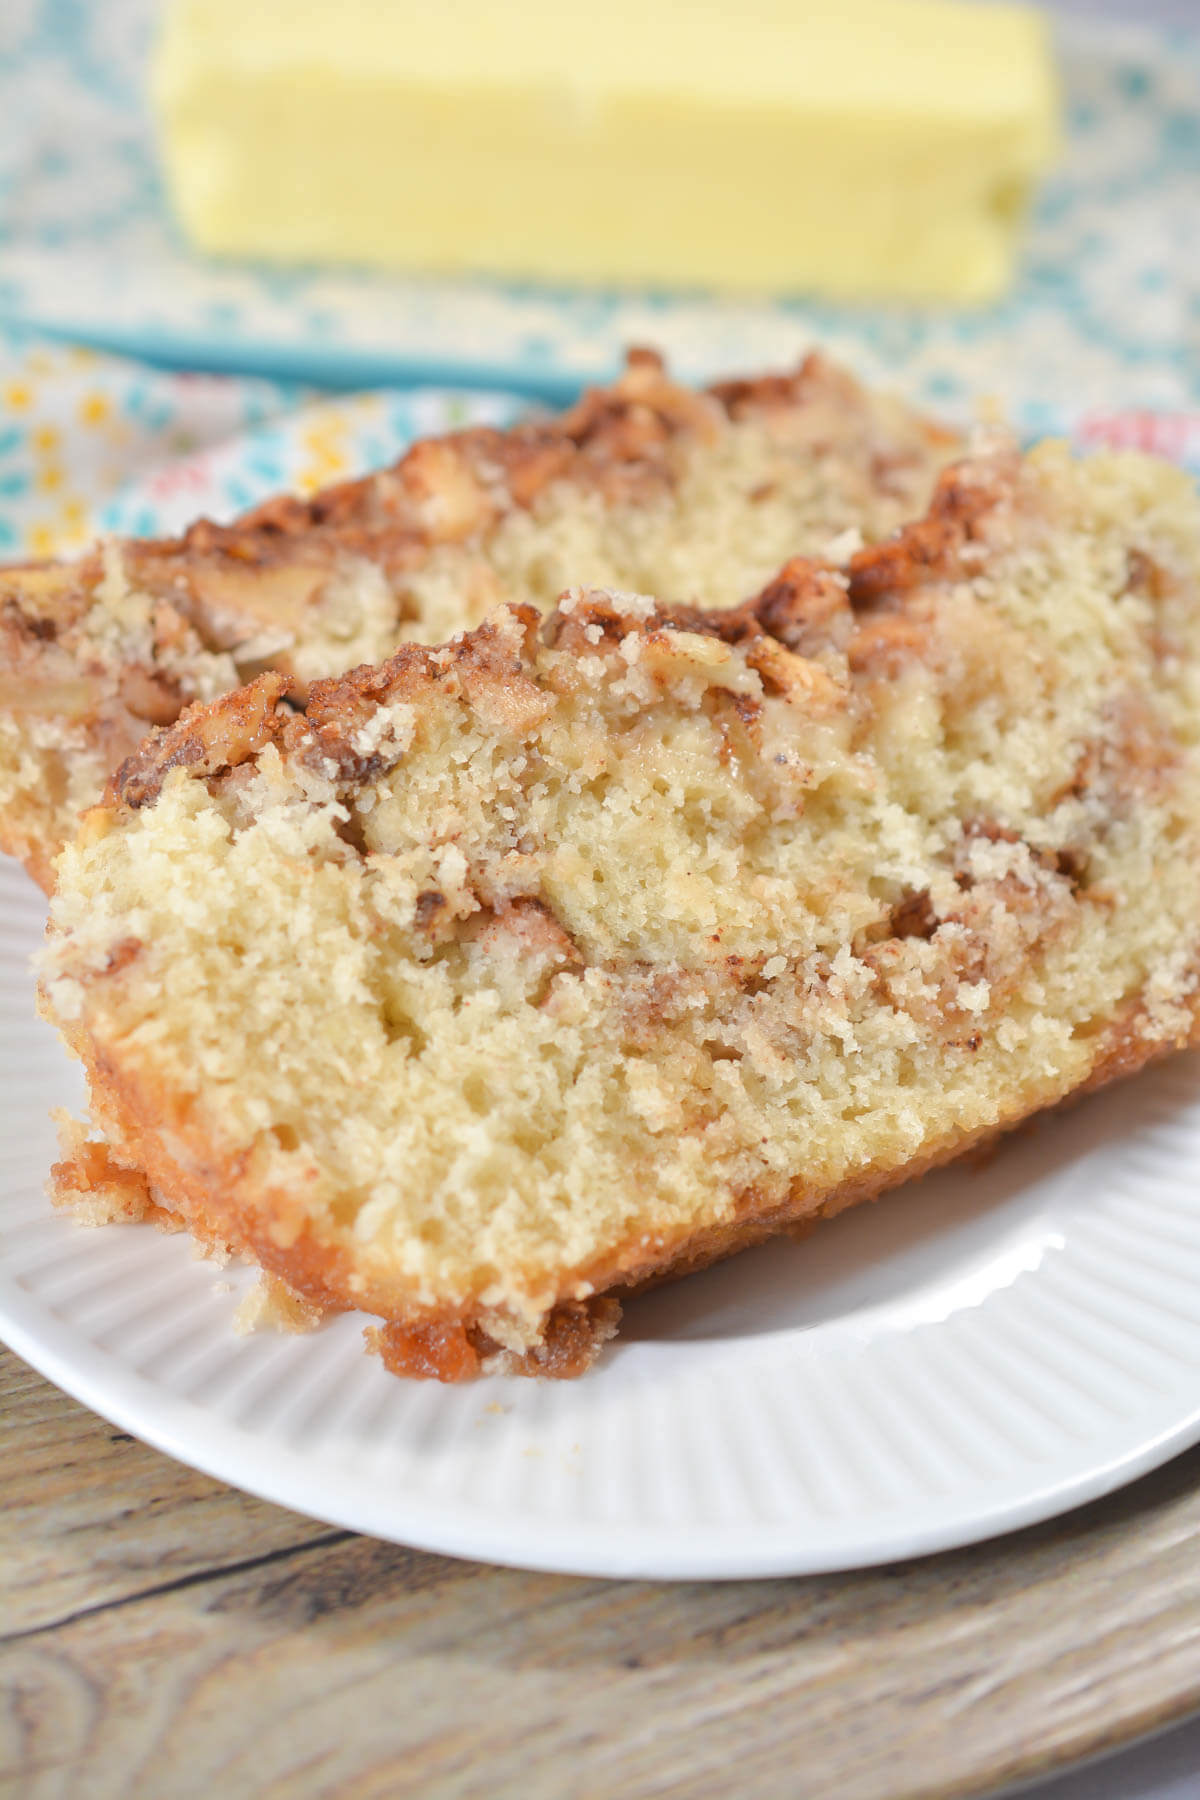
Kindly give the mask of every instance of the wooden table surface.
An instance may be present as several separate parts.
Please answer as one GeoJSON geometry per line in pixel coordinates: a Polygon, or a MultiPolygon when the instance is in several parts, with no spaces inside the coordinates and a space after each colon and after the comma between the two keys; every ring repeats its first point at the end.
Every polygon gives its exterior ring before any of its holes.
{"type": "Polygon", "coordinates": [[[1068,1518],[989,1545],[887,1569],[811,1579],[675,1585],[576,1579],[498,1569],[403,1549],[307,1521],[194,1473],[111,1428],[3,1351],[0,1358],[0,1793],[26,1800],[116,1800],[469,1797],[569,1800],[685,1796],[690,1800],[895,1800],[981,1794],[1170,1721],[1200,1703],[1200,1451],[1068,1518]]]}

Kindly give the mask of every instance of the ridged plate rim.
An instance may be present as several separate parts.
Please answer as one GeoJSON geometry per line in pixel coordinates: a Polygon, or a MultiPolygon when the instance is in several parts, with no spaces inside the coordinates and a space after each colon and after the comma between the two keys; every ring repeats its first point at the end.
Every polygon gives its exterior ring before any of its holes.
{"type": "Polygon", "coordinates": [[[436,1552],[542,1570],[594,1576],[700,1579],[813,1574],[908,1559],[1014,1531],[1109,1493],[1200,1440],[1200,1057],[1181,1057],[1040,1127],[982,1169],[968,1166],[826,1227],[803,1244],[762,1251],[635,1304],[631,1336],[580,1383],[546,1384],[494,1379],[458,1389],[395,1381],[359,1352],[358,1322],[345,1318],[309,1338],[234,1335],[231,1316],[250,1273],[195,1261],[185,1240],[135,1225],[88,1232],[52,1211],[40,1191],[54,1147],[47,1106],[79,1104],[79,1081],[47,1027],[34,1020],[29,955],[39,939],[43,901],[15,865],[0,866],[0,1335],[39,1372],[114,1424],[208,1475],[325,1522],[436,1552]]]}

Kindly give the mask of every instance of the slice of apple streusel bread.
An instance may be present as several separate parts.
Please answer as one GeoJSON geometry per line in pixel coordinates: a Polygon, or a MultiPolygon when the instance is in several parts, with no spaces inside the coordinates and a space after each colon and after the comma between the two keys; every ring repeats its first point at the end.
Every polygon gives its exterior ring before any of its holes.
{"type": "Polygon", "coordinates": [[[0,570],[0,846],[21,857],[45,886],[58,845],[148,727],[269,667],[288,672],[301,696],[309,681],[384,658],[403,640],[438,641],[477,623],[498,601],[522,599],[547,608],[568,584],[636,587],[682,602],[729,605],[752,593],[790,554],[815,552],[847,529],[874,540],[921,511],[957,439],[888,397],[874,395],[817,356],[791,375],[728,383],[699,394],[670,383],[658,358],[642,351],[613,387],[592,392],[562,418],[519,425],[507,433],[481,428],[419,443],[394,467],[303,500],[282,496],[224,528],[202,520],[178,540],[116,543],[74,565],[0,570]]]}
{"type": "Polygon", "coordinates": [[[492,1367],[573,1373],[614,1325],[614,1290],[694,1266],[863,1199],[1076,1092],[1189,1041],[1196,1025],[1200,942],[1200,502],[1181,472],[1130,454],[1078,462],[1052,447],[976,458],[947,472],[928,517],[839,569],[795,561],[754,601],[722,614],[668,608],[626,593],[573,593],[550,616],[508,607],[447,647],[405,647],[382,666],[314,687],[305,716],[281,707],[279,674],[186,717],[130,759],[61,859],[44,975],[44,1008],[87,1067],[94,1114],[120,1164],[142,1171],[156,1204],[257,1261],[311,1303],[361,1307],[384,1320],[376,1341],[392,1368],[452,1377],[492,1367]]]}

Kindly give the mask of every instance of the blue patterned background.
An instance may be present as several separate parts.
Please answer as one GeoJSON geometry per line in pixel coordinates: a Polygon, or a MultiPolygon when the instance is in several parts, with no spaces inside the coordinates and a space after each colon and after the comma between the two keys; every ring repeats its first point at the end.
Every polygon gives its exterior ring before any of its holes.
{"type": "Polygon", "coordinates": [[[613,369],[626,342],[658,341],[686,377],[790,361],[816,336],[872,378],[886,378],[944,409],[964,411],[972,394],[995,395],[1033,427],[1090,409],[1137,406],[1186,410],[1200,403],[1200,34],[1064,22],[1059,41],[1071,133],[1063,163],[1044,189],[1029,235],[1022,280],[1009,300],[980,312],[857,310],[798,301],[753,304],[698,296],[563,292],[483,283],[407,280],[380,274],[266,272],[201,262],[182,248],[164,208],[143,97],[143,70],[154,11],[152,0],[3,0],[0,15],[0,321],[31,323],[55,333],[186,366],[231,369],[351,386],[419,380],[512,386],[557,399],[613,369]]]}

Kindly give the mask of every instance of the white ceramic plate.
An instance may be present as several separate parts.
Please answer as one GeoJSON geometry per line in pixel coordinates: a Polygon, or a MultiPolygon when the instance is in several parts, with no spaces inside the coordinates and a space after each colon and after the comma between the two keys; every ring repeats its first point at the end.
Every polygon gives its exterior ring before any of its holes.
{"type": "Polygon", "coordinates": [[[361,1350],[360,1321],[346,1316],[309,1337],[235,1336],[231,1320],[250,1273],[196,1260],[185,1241],[139,1225],[87,1230],[52,1212],[41,1190],[55,1146],[47,1107],[79,1103],[80,1083],[49,1029],[35,1020],[27,958],[39,940],[44,903],[14,864],[0,866],[0,1330],[27,1361],[114,1423],[212,1475],[328,1522],[426,1548],[517,1565],[608,1576],[724,1577],[806,1573],[886,1561],[966,1543],[1050,1516],[1123,1483],[1200,1439],[1200,1058],[1187,1055],[1015,1138],[989,1162],[944,1173],[825,1226],[805,1243],[780,1242],[630,1305],[622,1335],[589,1377],[564,1385],[497,1378],[458,1388],[395,1380],[361,1350]]]}

